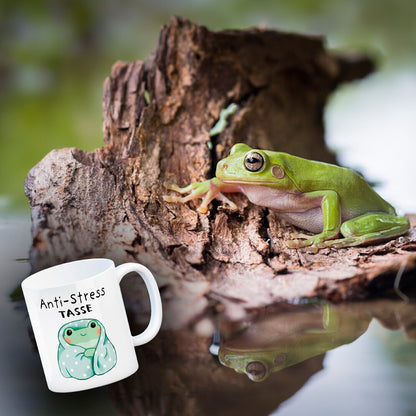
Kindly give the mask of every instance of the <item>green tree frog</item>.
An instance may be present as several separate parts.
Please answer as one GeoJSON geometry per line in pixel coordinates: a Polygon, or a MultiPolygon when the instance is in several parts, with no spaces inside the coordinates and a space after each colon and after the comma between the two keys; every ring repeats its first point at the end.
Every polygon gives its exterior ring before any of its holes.
{"type": "Polygon", "coordinates": [[[306,360],[353,341],[363,334],[367,329],[371,318],[360,318],[351,313],[345,312],[341,313],[325,303],[322,310],[312,307],[308,307],[287,313],[283,312],[277,315],[268,315],[256,320],[229,339],[219,342],[218,349],[218,359],[222,365],[234,369],[237,373],[246,374],[252,381],[261,382],[267,379],[272,373],[302,362],[306,360]]]}
{"type": "Polygon", "coordinates": [[[206,214],[210,202],[214,199],[222,201],[235,209],[236,205],[222,193],[242,192],[252,203],[272,209],[281,218],[298,227],[314,234],[308,235],[301,233],[292,234],[293,240],[286,241],[288,248],[295,248],[311,246],[315,248],[333,247],[337,248],[374,243],[394,238],[406,233],[410,226],[407,218],[396,215],[395,209],[374,191],[361,175],[349,169],[321,162],[309,160],[281,152],[253,149],[245,144],[240,143],[233,146],[228,156],[218,162],[216,169],[216,177],[206,181],[191,184],[183,188],[170,184],[165,184],[166,188],[188,196],[164,196],[165,201],[185,203],[196,198],[203,198],[198,211],[206,214]],[[338,238],[341,233],[344,238],[338,238]]]}

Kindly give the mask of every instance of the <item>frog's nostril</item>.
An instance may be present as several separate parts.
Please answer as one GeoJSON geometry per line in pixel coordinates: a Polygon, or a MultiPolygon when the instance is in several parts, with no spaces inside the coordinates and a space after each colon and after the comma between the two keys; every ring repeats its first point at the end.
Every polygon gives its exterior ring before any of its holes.
{"type": "Polygon", "coordinates": [[[225,163],[223,163],[221,167],[222,169],[226,169],[227,168],[227,164],[225,163]]]}

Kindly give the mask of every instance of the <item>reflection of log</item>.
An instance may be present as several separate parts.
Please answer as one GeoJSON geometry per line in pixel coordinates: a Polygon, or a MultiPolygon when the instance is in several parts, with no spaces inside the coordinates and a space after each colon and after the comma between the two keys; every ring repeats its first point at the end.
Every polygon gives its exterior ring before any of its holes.
{"type": "Polygon", "coordinates": [[[197,335],[195,331],[183,330],[161,332],[151,344],[141,347],[139,352],[140,370],[129,378],[111,386],[110,390],[115,406],[122,415],[256,415],[268,415],[283,402],[295,394],[311,377],[322,369],[322,361],[326,352],[338,346],[352,342],[364,333],[374,316],[384,325],[392,329],[402,328],[410,339],[415,339],[416,304],[385,299],[328,306],[316,305],[299,306],[280,304],[269,309],[267,314],[254,314],[253,318],[238,322],[218,321],[221,334],[219,342],[219,358],[210,354],[209,349],[211,338],[197,335]],[[250,381],[244,370],[248,370],[250,363],[269,363],[267,376],[257,382],[250,381]],[[224,362],[224,353],[231,352],[230,362],[224,362]],[[330,314],[325,315],[325,308],[330,314]]]}
{"type": "Polygon", "coordinates": [[[240,373],[245,374],[253,381],[262,382],[268,378],[274,373],[325,353],[330,350],[353,341],[360,336],[367,330],[370,318],[364,318],[348,312],[339,313],[337,309],[327,304],[323,305],[314,305],[288,308],[277,313],[270,313],[256,318],[251,321],[245,320],[244,326],[239,323],[226,323],[222,326],[234,327],[235,331],[225,335],[219,345],[218,356],[222,364],[240,373]]]}
{"type": "Polygon", "coordinates": [[[183,322],[200,313],[208,305],[207,298],[249,308],[266,305],[280,300],[317,296],[339,299],[362,297],[380,283],[389,284],[402,263],[411,271],[416,263],[415,244],[403,239],[364,249],[323,250],[315,255],[302,250],[288,250],[283,241],[293,228],[279,222],[271,211],[249,204],[243,196],[233,196],[239,207],[237,213],[215,202],[207,215],[197,214],[194,205],[166,204],[162,198],[164,181],[173,181],[181,185],[211,177],[216,161],[225,156],[233,143],[242,141],[256,147],[286,151],[305,157],[334,162],[334,156],[324,148],[322,114],[327,95],[341,82],[361,77],[371,70],[371,64],[364,58],[346,59],[329,54],[323,49],[322,39],[262,30],[211,32],[180,18],[173,18],[161,33],[156,51],[145,62],[117,63],[105,84],[103,108],[106,146],[91,153],[75,149],[55,150],[45,157],[28,175],[25,188],[32,207],[33,226],[32,267],[37,270],[56,263],[82,257],[107,256],[118,261],[139,261],[152,269],[165,289],[165,308],[176,308],[171,324],[183,322]],[[232,101],[239,105],[226,130],[210,140],[209,133],[221,110],[232,101]],[[180,307],[172,300],[177,293],[189,293],[192,299],[180,307]]]}
{"type": "MultiPolygon", "coordinates": [[[[363,302],[356,302],[349,305],[344,305],[340,307],[340,313],[347,311],[353,311],[361,317],[362,319],[375,318],[386,328],[392,330],[401,330],[409,340],[416,340],[416,304],[413,302],[400,302],[396,300],[388,299],[380,299],[376,300],[363,302]]],[[[413,292],[413,300],[415,294],[413,292]]]]}
{"type": "Polygon", "coordinates": [[[110,390],[115,406],[121,415],[167,415],[171,416],[204,415],[244,416],[249,415],[268,415],[284,401],[291,397],[307,382],[310,377],[322,369],[323,355],[317,356],[289,369],[285,369],[272,375],[262,383],[254,383],[246,377],[220,365],[217,359],[208,352],[210,339],[195,336],[193,332],[187,331],[161,332],[151,346],[145,346],[141,349],[140,360],[140,369],[135,375],[112,386],[110,390]]]}

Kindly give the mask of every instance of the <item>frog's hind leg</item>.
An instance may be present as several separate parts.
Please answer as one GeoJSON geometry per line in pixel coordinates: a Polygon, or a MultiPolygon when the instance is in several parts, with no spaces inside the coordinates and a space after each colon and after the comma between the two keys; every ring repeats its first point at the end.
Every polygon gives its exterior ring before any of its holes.
{"type": "Polygon", "coordinates": [[[327,241],[318,244],[318,248],[332,247],[339,248],[377,243],[395,238],[406,233],[410,227],[409,220],[405,217],[382,213],[368,213],[344,222],[341,227],[340,231],[345,238],[327,241]]]}

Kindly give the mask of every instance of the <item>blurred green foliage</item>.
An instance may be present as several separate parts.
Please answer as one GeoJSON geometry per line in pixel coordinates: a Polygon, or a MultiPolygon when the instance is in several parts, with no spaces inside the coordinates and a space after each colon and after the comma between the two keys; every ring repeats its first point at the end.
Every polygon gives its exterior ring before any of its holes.
{"type": "Polygon", "coordinates": [[[116,60],[145,59],[155,46],[160,28],[173,15],[181,15],[211,28],[241,28],[258,25],[292,31],[327,35],[330,47],[355,48],[376,52],[384,61],[404,64],[413,63],[416,46],[416,3],[412,0],[282,0],[231,0],[226,2],[218,0],[166,0],[140,1],[44,0],[0,0],[0,206],[6,204],[8,210],[27,206],[23,191],[23,182],[28,170],[52,149],[73,146],[91,150],[102,145],[101,118],[102,83],[116,60]]]}

